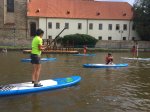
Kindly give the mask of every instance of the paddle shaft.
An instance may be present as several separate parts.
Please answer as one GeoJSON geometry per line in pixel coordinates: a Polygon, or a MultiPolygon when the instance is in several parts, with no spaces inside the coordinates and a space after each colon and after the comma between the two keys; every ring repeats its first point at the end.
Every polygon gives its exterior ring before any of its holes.
{"type": "Polygon", "coordinates": [[[63,31],[67,29],[65,26],[64,28],[55,38],[50,44],[57,40],[58,37],[59,39],[59,36],[63,31]]]}
{"type": "Polygon", "coordinates": [[[136,44],[136,48],[137,52],[136,51],[136,56],[138,59],[139,52],[138,48],[138,44],[136,44]]]}

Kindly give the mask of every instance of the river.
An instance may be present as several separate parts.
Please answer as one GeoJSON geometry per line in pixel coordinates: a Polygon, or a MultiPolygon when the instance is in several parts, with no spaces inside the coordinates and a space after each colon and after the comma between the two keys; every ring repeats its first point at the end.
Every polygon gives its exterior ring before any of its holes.
{"type": "MultiPolygon", "coordinates": [[[[107,69],[103,68],[83,68],[81,64],[90,63],[104,63],[104,58],[107,53],[105,52],[95,52],[96,56],[90,57],[86,57],[74,56],[71,54],[48,54],[49,57],[57,58],[57,60],[50,62],[42,63],[41,80],[52,78],[67,77],[73,75],[78,75],[82,77],[82,79],[80,83],[74,86],[67,88],[50,91],[20,95],[5,97],[0,97],[0,112],[149,112],[150,110],[150,61],[142,61],[144,62],[122,60],[120,57],[131,56],[130,52],[113,52],[114,59],[114,63],[128,63],[129,65],[128,67],[120,68],[111,68],[107,69]]],[[[28,63],[24,63],[20,61],[23,58],[29,58],[29,54],[24,54],[18,51],[12,51],[5,54],[0,52],[0,85],[15,83],[19,83],[24,82],[31,81],[32,64],[28,63]]],[[[140,57],[145,57],[150,58],[150,53],[143,53],[139,53],[140,57]]],[[[46,55],[42,55],[42,57],[46,57],[46,55]]]]}

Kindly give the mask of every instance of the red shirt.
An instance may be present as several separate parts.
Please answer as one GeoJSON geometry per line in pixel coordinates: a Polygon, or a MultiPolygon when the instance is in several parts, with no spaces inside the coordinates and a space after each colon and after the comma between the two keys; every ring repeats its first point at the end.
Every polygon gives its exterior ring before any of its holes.
{"type": "Polygon", "coordinates": [[[111,56],[106,56],[106,61],[105,59],[106,63],[107,64],[108,64],[113,61],[113,57],[111,56]]]}
{"type": "Polygon", "coordinates": [[[134,52],[136,52],[137,51],[135,47],[133,47],[131,51],[134,52]]]}

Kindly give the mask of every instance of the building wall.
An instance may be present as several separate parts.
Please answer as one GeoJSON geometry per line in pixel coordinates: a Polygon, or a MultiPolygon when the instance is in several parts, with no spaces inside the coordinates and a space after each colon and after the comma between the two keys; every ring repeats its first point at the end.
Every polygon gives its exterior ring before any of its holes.
{"type": "MultiPolygon", "coordinates": [[[[130,49],[134,46],[132,45],[135,45],[135,41],[110,41],[102,40],[97,42],[95,47],[97,48],[108,49],[130,49]]],[[[137,40],[139,49],[145,49],[146,52],[146,48],[148,52],[150,49],[150,42],[148,41],[138,41],[137,40]]]]}
{"type": "MultiPolygon", "coordinates": [[[[35,36],[32,36],[30,35],[31,31],[31,23],[35,23],[36,25],[36,29],[40,28],[39,27],[39,19],[37,18],[28,17],[27,20],[27,38],[31,39],[35,36]]],[[[44,23],[43,22],[43,24],[44,24],[44,23]]],[[[43,30],[44,30],[44,29],[43,28],[43,30]]]]}
{"type": "Polygon", "coordinates": [[[39,28],[43,29],[45,31],[44,38],[45,39],[49,37],[50,35],[54,39],[56,35],[58,35],[65,26],[65,23],[69,23],[69,29],[67,29],[59,36],[62,36],[72,34],[78,33],[91,35],[97,39],[99,39],[99,37],[102,37],[102,40],[108,40],[108,37],[111,37],[113,41],[114,40],[123,40],[123,37],[126,37],[126,40],[132,40],[133,37],[138,40],[139,39],[137,34],[135,30],[132,30],[133,22],[126,20],[94,20],[76,19],[70,19],[46,18],[39,18],[39,28]],[[56,23],[60,23],[60,29],[56,29],[56,23]],[[108,30],[108,24],[112,24],[112,30],[108,30]],[[90,30],[89,28],[89,24],[92,23],[93,25],[93,29],[90,30]],[[82,24],[82,28],[80,29],[78,29],[78,23],[80,23],[82,24]],[[118,30],[116,30],[116,24],[118,24],[120,25],[120,29],[118,30]],[[127,26],[127,30],[125,30],[124,31],[123,26],[125,23],[127,26]],[[52,24],[52,28],[49,28],[48,25],[50,21],[52,24]],[[102,30],[99,29],[99,24],[102,24],[102,30]]]}
{"type": "Polygon", "coordinates": [[[25,0],[14,0],[14,12],[7,12],[7,0],[0,0],[0,24],[1,22],[0,27],[0,38],[26,38],[27,36],[27,15],[26,17],[27,13],[27,1],[25,0]]]}
{"type": "Polygon", "coordinates": [[[65,23],[69,23],[69,29],[67,29],[59,36],[62,36],[72,34],[78,33],[87,34],[87,29],[86,22],[85,20],[73,19],[64,19],[48,18],[49,19],[44,18],[40,18],[39,21],[39,28],[43,29],[45,31],[44,38],[49,38],[47,37],[52,36],[53,39],[62,31],[65,26],[65,23]],[[79,20],[81,24],[82,22],[82,28],[81,30],[77,30],[78,26],[77,26],[79,22],[79,20]],[[52,29],[49,29],[48,27],[48,23],[51,22],[52,22],[52,29]],[[60,23],[60,29],[56,29],[56,23],[60,23]]]}
{"type": "Polygon", "coordinates": [[[65,23],[69,23],[69,29],[67,29],[59,36],[61,36],[78,33],[91,35],[98,39],[100,38],[98,37],[102,37],[102,40],[108,40],[108,37],[112,37],[112,40],[122,40],[123,37],[126,37],[127,40],[132,40],[132,37],[138,38],[138,36],[136,32],[132,30],[132,25],[133,23],[129,21],[115,20],[97,20],[77,19],[72,19],[52,18],[39,18],[27,17],[27,4],[28,0],[14,0],[14,11],[13,13],[7,12],[6,8],[7,8],[6,1],[8,0],[0,0],[0,39],[8,38],[9,39],[27,38],[28,39],[32,38],[30,35],[30,24],[31,22],[35,22],[37,27],[35,28],[42,28],[45,32],[44,37],[45,39],[51,37],[54,39],[61,31],[65,26],[65,23]],[[120,24],[121,29],[119,30],[122,30],[123,24],[127,24],[129,26],[128,27],[127,31],[123,31],[123,33],[119,33],[121,32],[115,30],[116,24],[120,24]],[[108,31],[108,24],[112,24],[113,25],[113,29],[112,31],[108,31]],[[101,30],[98,29],[98,26],[100,23],[103,24],[103,29],[101,30]],[[93,29],[91,30],[89,30],[89,23],[93,23],[93,29]],[[49,29],[48,27],[48,23],[51,22],[52,22],[52,29],[49,29]],[[56,23],[60,23],[60,29],[56,29],[56,23]],[[82,23],[82,29],[78,29],[78,23],[82,23]],[[129,30],[130,28],[130,32],[129,30]]]}

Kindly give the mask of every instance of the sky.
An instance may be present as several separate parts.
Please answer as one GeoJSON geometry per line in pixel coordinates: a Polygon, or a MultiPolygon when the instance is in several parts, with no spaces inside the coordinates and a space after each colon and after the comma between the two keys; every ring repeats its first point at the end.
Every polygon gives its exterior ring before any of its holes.
{"type": "Polygon", "coordinates": [[[135,0],[95,0],[98,1],[116,1],[123,2],[127,2],[132,5],[133,5],[133,4],[135,0]]]}

